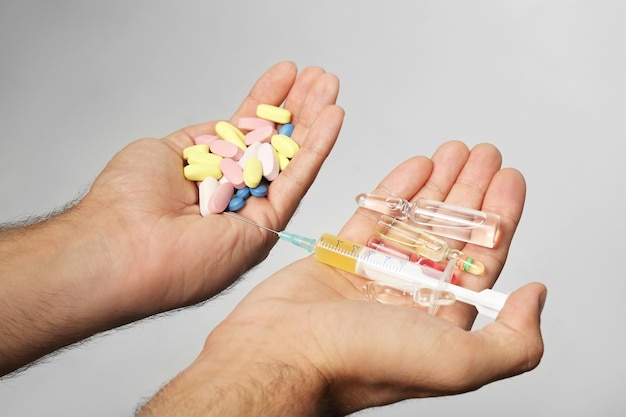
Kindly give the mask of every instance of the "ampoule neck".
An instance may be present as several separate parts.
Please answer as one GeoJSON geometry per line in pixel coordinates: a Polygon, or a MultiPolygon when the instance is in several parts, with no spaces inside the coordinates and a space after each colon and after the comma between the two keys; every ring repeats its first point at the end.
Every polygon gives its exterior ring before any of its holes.
{"type": "Polygon", "coordinates": [[[356,201],[360,207],[366,208],[395,218],[399,220],[407,219],[411,208],[411,203],[404,199],[397,197],[388,197],[372,194],[362,193],[356,196],[356,201]]]}

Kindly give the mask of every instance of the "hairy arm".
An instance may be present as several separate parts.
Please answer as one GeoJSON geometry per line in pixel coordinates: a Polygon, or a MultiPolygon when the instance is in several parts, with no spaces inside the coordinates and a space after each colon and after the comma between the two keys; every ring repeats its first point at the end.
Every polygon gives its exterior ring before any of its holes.
{"type": "MultiPolygon", "coordinates": [[[[204,301],[231,285],[244,273],[266,257],[276,240],[243,224],[232,224],[226,216],[213,215],[204,217],[200,215],[197,185],[183,176],[183,148],[194,144],[194,137],[205,134],[215,134],[215,121],[185,127],[161,139],[145,138],[131,143],[115,155],[96,179],[87,194],[74,207],[36,224],[18,226],[0,231],[0,376],[11,372],[46,354],[96,333],[159,313],[204,301]]],[[[290,110],[294,127],[292,137],[300,146],[298,153],[272,183],[267,196],[246,203],[247,208],[274,228],[281,229],[287,224],[334,145],[343,121],[344,110],[335,104],[339,88],[338,78],[318,67],[307,67],[300,72],[292,62],[282,62],[273,66],[258,79],[233,115],[231,122],[254,115],[259,103],[272,104],[290,110]]]]}
{"type": "Polygon", "coordinates": [[[0,374],[6,374],[48,353],[89,336],[114,324],[109,322],[111,315],[104,314],[115,296],[112,285],[108,285],[106,277],[112,275],[117,267],[109,245],[111,240],[108,234],[94,233],[94,230],[107,230],[112,234],[116,227],[111,223],[105,229],[93,223],[104,221],[104,219],[82,217],[80,208],[75,206],[48,219],[31,224],[0,230],[0,324],[0,374]]]}

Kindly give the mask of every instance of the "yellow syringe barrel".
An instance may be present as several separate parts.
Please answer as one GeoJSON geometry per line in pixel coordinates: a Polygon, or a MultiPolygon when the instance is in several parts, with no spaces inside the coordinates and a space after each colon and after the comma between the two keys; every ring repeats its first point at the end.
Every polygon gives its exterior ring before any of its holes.
{"type": "Polygon", "coordinates": [[[314,256],[317,261],[351,273],[357,273],[357,265],[358,255],[365,246],[357,243],[328,233],[323,233],[317,241],[314,248],[314,256]]]}

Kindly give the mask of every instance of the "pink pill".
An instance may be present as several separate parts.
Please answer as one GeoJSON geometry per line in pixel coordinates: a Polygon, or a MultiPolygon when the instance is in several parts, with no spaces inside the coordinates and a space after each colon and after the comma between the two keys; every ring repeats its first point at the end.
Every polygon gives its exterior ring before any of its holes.
{"type": "Polygon", "coordinates": [[[201,215],[205,216],[209,214],[208,203],[212,195],[219,185],[218,180],[213,177],[207,177],[203,182],[198,183],[199,193],[199,203],[201,215]]]}
{"type": "Polygon", "coordinates": [[[272,126],[264,126],[266,127],[261,127],[251,131],[247,133],[244,137],[244,142],[246,145],[250,145],[254,143],[259,142],[265,143],[266,142],[270,142],[273,135],[277,134],[277,130],[272,126]]]}
{"type": "Polygon", "coordinates": [[[257,152],[257,157],[261,162],[263,170],[263,176],[269,181],[273,181],[278,175],[280,171],[280,167],[277,153],[276,152],[270,143],[262,143],[257,152]]]}
{"type": "Polygon", "coordinates": [[[214,141],[218,139],[218,137],[214,135],[205,134],[207,135],[200,135],[194,138],[195,145],[200,144],[204,144],[209,145],[214,141]]]}
{"type": "Polygon", "coordinates": [[[239,189],[243,188],[245,185],[243,175],[243,171],[237,162],[232,159],[224,158],[220,163],[220,168],[222,171],[224,178],[234,186],[234,188],[239,189]]]}
{"type": "Polygon", "coordinates": [[[236,160],[240,159],[244,151],[239,147],[233,143],[223,140],[219,139],[212,142],[209,146],[211,152],[225,158],[230,158],[236,160]]]}
{"type": "Polygon", "coordinates": [[[273,129],[276,125],[271,121],[263,119],[256,117],[241,117],[238,122],[237,127],[242,130],[246,130],[251,131],[262,127],[271,126],[273,129]]]}
{"type": "Polygon", "coordinates": [[[256,157],[257,155],[258,149],[262,144],[261,142],[257,142],[252,144],[251,144],[246,150],[243,155],[238,161],[239,166],[243,169],[245,166],[246,161],[251,157],[256,157]]]}
{"type": "Polygon", "coordinates": [[[228,182],[220,183],[209,199],[208,204],[208,209],[210,213],[216,214],[221,213],[227,208],[230,201],[232,197],[234,192],[234,188],[232,184],[228,182]]]}

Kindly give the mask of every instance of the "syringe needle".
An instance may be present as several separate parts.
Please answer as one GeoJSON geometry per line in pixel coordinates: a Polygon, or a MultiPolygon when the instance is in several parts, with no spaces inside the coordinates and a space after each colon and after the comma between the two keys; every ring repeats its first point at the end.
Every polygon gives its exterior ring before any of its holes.
{"type": "Polygon", "coordinates": [[[259,224],[252,221],[248,219],[238,215],[232,212],[223,212],[222,214],[228,215],[229,216],[233,218],[235,218],[247,223],[265,230],[276,234],[280,236],[280,232],[277,231],[259,224]]]}
{"type": "Polygon", "coordinates": [[[306,250],[310,253],[314,251],[314,248],[317,241],[316,239],[309,238],[296,234],[284,231],[280,232],[267,227],[261,225],[241,216],[235,214],[231,212],[222,212],[231,217],[236,218],[242,221],[270,232],[274,233],[284,240],[293,244],[294,245],[306,250]]]}

